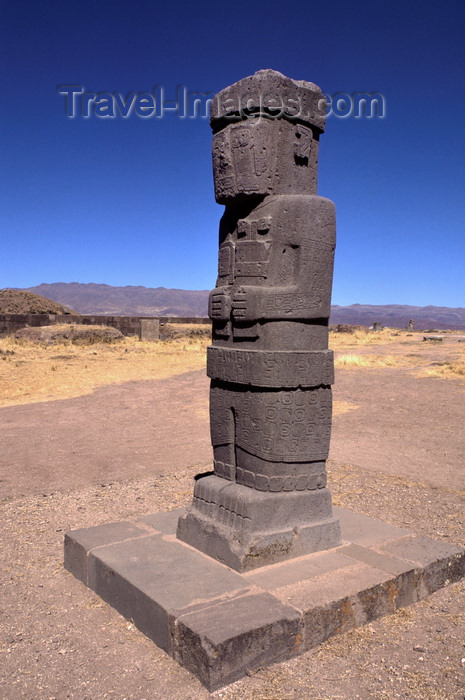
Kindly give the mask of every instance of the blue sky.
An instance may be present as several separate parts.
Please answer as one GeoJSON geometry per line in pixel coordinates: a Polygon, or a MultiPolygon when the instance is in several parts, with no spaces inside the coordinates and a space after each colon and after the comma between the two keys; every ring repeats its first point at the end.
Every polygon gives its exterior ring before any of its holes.
{"type": "Polygon", "coordinates": [[[209,289],[215,285],[218,221],[224,208],[214,202],[211,168],[211,133],[207,118],[181,119],[172,111],[159,118],[142,118],[133,113],[128,118],[66,117],[65,96],[56,91],[59,85],[81,85],[87,93],[152,93],[156,84],[163,87],[166,99],[174,100],[178,84],[193,92],[214,93],[261,68],[273,68],[292,78],[314,81],[327,93],[379,92],[385,98],[385,118],[329,118],[321,141],[319,193],[335,201],[338,219],[338,238],[332,303],[403,304],[465,307],[465,165],[465,92],[462,81],[465,62],[465,4],[461,1],[339,0],[253,3],[243,0],[163,3],[145,0],[65,0],[28,2],[17,0],[3,5],[0,14],[0,48],[2,52],[0,146],[2,173],[0,212],[1,250],[0,287],[29,287],[45,282],[94,282],[115,285],[209,289]]]}

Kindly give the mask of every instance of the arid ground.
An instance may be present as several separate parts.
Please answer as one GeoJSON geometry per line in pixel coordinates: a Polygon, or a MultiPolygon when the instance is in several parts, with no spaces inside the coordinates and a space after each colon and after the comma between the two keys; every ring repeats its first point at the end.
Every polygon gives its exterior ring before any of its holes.
{"type": "MultiPolygon", "coordinates": [[[[6,700],[125,700],[192,700],[215,697],[231,700],[336,700],[410,698],[421,700],[465,700],[465,582],[446,587],[421,603],[331,640],[297,659],[253,672],[250,676],[210,695],[198,681],[62,568],[64,531],[179,507],[190,502],[193,475],[212,466],[208,429],[208,383],[204,369],[204,338],[179,339],[153,344],[127,340],[117,345],[39,345],[0,339],[0,479],[2,548],[1,675],[0,696],[6,700]]],[[[385,333],[332,336],[332,344],[337,354],[333,432],[329,470],[334,503],[438,539],[465,547],[465,343],[458,342],[459,334],[447,334],[442,342],[423,341],[423,334],[385,333]]]]}

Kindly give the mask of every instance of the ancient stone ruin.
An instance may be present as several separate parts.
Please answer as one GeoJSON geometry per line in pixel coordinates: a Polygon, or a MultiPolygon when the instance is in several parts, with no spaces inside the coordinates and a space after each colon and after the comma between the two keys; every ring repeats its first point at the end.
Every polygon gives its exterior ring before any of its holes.
{"type": "Polygon", "coordinates": [[[273,70],[263,70],[221,91],[212,104],[213,164],[216,202],[226,205],[219,232],[219,258],[217,286],[211,293],[209,314],[213,322],[213,342],[208,351],[207,373],[211,380],[210,407],[211,438],[214,452],[214,472],[196,479],[193,503],[179,522],[177,537],[239,571],[340,545],[339,521],[333,516],[330,492],[326,486],[326,462],[330,441],[333,370],[333,354],[328,348],[328,328],[335,242],[335,215],[333,202],[317,195],[318,142],[325,125],[323,96],[316,84],[292,80],[273,70]]]}
{"type": "Polygon", "coordinates": [[[65,535],[64,566],[197,677],[211,691],[267,665],[305,653],[328,638],[413,603],[465,575],[465,552],[456,546],[419,536],[405,529],[338,507],[333,510],[326,482],[326,461],[330,439],[333,359],[327,343],[335,232],[334,205],[316,194],[318,142],[324,127],[320,90],[312,83],[290,80],[275,71],[261,71],[217,94],[212,107],[214,177],[217,202],[227,205],[220,226],[218,282],[209,299],[214,338],[208,353],[207,371],[211,379],[211,432],[215,472],[197,477],[191,506],[69,532],[65,535]]]}

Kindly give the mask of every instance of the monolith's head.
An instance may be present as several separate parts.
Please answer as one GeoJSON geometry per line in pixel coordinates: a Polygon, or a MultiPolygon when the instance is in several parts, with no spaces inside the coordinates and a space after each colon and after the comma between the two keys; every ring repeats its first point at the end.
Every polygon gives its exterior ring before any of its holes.
{"type": "Polygon", "coordinates": [[[316,190],[319,134],[324,130],[326,106],[325,99],[319,88],[311,82],[292,80],[273,70],[262,70],[226,88],[216,95],[212,103],[210,121],[214,132],[213,149],[213,163],[216,199],[220,203],[228,204],[241,199],[260,198],[272,194],[315,194],[316,190]]]}

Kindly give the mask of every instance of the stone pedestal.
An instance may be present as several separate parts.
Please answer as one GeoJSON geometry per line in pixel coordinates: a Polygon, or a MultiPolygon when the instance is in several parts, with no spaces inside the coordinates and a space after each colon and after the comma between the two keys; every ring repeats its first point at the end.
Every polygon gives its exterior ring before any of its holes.
{"type": "Polygon", "coordinates": [[[333,516],[330,495],[328,488],[303,492],[298,491],[277,493],[256,491],[249,487],[228,481],[215,475],[210,475],[199,480],[195,489],[193,506],[179,522],[177,533],[178,537],[217,560],[238,571],[243,571],[313,552],[324,550],[340,543],[339,521],[333,516]]]}
{"type": "Polygon", "coordinates": [[[211,691],[232,682],[265,666],[302,654],[329,638],[414,603],[444,586],[459,580],[465,573],[465,552],[455,546],[433,540],[340,508],[334,508],[341,527],[342,541],[340,546],[242,573],[237,572],[177,539],[175,533],[180,511],[157,513],[132,521],[113,523],[67,533],[65,540],[65,568],[131,621],[146,635],[192,673],[211,691]]]}

